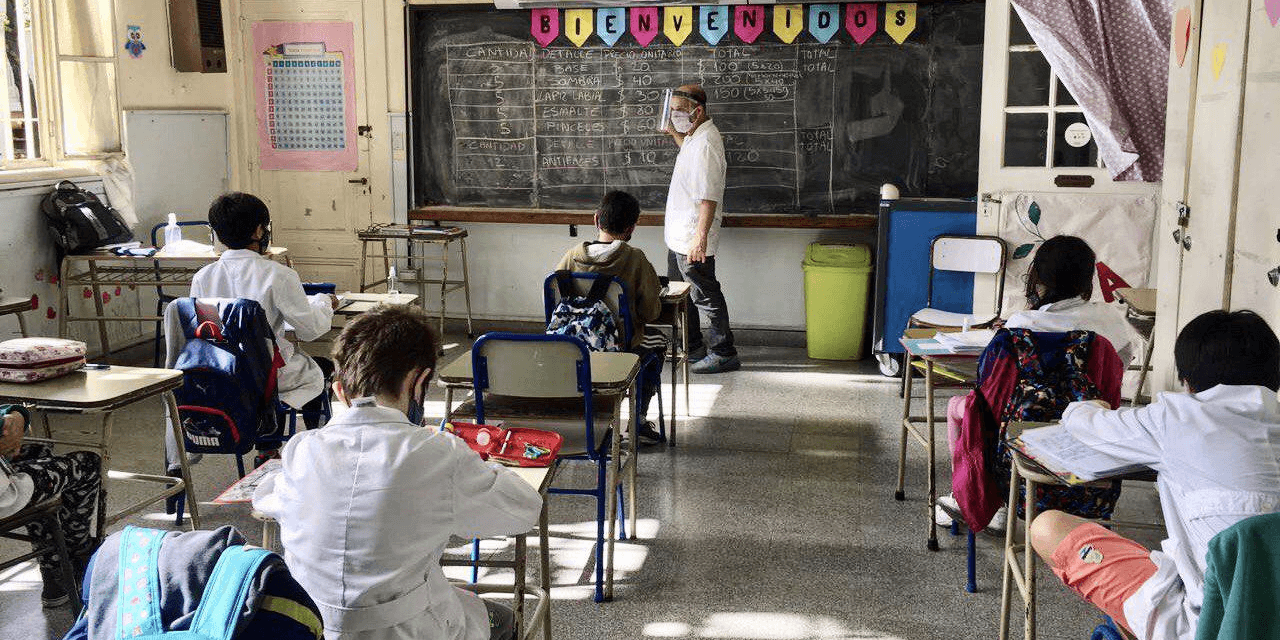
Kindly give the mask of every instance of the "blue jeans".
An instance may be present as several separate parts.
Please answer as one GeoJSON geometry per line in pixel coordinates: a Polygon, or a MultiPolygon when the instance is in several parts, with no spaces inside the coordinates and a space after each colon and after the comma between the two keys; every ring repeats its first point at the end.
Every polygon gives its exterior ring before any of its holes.
{"type": "Polygon", "coordinates": [[[669,264],[668,275],[670,279],[686,281],[691,284],[691,297],[693,305],[688,307],[686,322],[689,350],[695,352],[704,346],[699,313],[705,314],[710,322],[705,346],[710,353],[726,357],[737,356],[725,298],[715,275],[715,256],[708,256],[701,264],[688,261],[687,256],[669,250],[669,264]]]}

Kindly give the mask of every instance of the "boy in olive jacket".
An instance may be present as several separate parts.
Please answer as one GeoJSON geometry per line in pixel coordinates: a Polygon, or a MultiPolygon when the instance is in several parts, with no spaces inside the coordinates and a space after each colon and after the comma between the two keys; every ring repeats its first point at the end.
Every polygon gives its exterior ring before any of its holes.
{"type": "MultiPolygon", "coordinates": [[[[631,302],[633,338],[630,350],[643,356],[648,354],[642,346],[645,325],[657,319],[661,309],[660,293],[661,287],[655,269],[642,251],[628,244],[639,219],[640,209],[637,199],[626,192],[612,191],[605,195],[595,215],[595,223],[598,229],[598,239],[575,245],[565,254],[556,266],[556,270],[599,273],[618,277],[626,286],[631,302]]],[[[659,388],[663,361],[660,352],[641,373],[641,392],[637,402],[639,415],[646,416],[649,403],[659,388]]],[[[661,438],[652,422],[647,421],[638,428],[638,435],[642,441],[659,442],[661,438]]]]}

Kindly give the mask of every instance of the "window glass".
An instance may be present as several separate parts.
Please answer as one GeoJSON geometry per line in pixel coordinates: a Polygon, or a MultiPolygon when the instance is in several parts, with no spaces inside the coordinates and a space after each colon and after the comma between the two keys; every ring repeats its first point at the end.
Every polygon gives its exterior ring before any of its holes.
{"type": "Polygon", "coordinates": [[[1005,131],[1004,165],[1011,167],[1044,167],[1046,163],[1046,137],[1048,125],[1048,113],[1006,114],[1005,131]]]}
{"type": "Polygon", "coordinates": [[[1098,149],[1090,131],[1087,142],[1080,146],[1073,146],[1072,141],[1079,143],[1081,131],[1080,125],[1087,127],[1087,123],[1082,113],[1057,113],[1055,120],[1055,134],[1053,167],[1096,167],[1098,163],[1098,149]],[[1068,136],[1069,127],[1074,135],[1068,136]]]}
{"type": "Polygon", "coordinates": [[[1029,52],[1010,52],[1007,89],[1007,106],[1049,106],[1050,66],[1042,54],[1036,51],[1029,52]]]}

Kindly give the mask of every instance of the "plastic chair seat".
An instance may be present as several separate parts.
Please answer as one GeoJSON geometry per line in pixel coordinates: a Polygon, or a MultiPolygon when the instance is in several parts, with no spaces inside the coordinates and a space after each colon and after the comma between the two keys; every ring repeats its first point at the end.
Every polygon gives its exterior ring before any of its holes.
{"type": "Polygon", "coordinates": [[[958,328],[963,327],[967,318],[970,328],[985,328],[994,322],[998,316],[991,314],[981,316],[940,310],[927,307],[918,311],[911,316],[911,320],[914,325],[939,328],[958,328]]]}

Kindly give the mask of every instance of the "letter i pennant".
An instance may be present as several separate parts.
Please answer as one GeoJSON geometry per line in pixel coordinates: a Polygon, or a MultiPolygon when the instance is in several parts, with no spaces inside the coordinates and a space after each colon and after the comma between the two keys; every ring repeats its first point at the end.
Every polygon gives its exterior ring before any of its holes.
{"type": "Polygon", "coordinates": [[[911,33],[915,30],[917,6],[915,3],[886,3],[885,8],[885,30],[897,43],[902,44],[911,33]]]}
{"type": "Polygon", "coordinates": [[[693,31],[693,8],[689,6],[669,6],[664,8],[664,33],[669,40],[677,46],[681,46],[686,39],[693,31]]]}
{"type": "Polygon", "coordinates": [[[594,15],[592,9],[567,9],[564,14],[566,37],[578,47],[583,45],[593,32],[594,15]]]}
{"type": "Polygon", "coordinates": [[[774,7],[773,28],[774,32],[782,42],[788,44],[792,43],[803,29],[803,6],[798,4],[778,5],[774,7]]]}
{"type": "Polygon", "coordinates": [[[546,47],[552,43],[558,36],[560,31],[559,10],[554,8],[532,9],[531,32],[534,38],[541,46],[546,47]]]}

